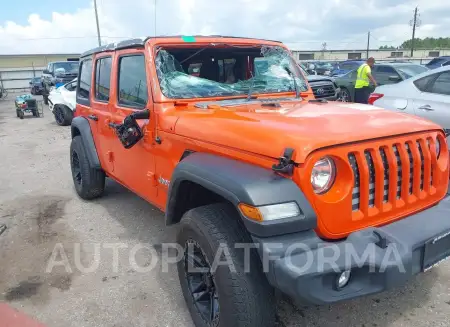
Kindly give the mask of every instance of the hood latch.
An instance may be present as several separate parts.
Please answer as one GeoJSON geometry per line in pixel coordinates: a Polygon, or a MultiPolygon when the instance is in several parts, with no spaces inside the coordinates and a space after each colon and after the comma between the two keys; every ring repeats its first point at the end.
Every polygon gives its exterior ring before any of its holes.
{"type": "Polygon", "coordinates": [[[278,173],[281,173],[291,175],[293,174],[293,170],[295,165],[295,163],[292,159],[294,151],[294,149],[290,148],[285,148],[283,155],[279,159],[279,163],[272,166],[272,170],[278,173]]]}

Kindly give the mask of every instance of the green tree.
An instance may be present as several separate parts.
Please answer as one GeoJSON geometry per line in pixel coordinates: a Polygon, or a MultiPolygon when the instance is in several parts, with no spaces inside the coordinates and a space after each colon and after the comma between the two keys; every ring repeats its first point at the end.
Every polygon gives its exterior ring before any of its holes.
{"type": "MultiPolygon", "coordinates": [[[[450,48],[450,37],[442,38],[443,37],[437,38],[432,38],[428,37],[423,39],[419,38],[416,38],[414,44],[414,48],[417,49],[425,49],[446,48],[450,48]]],[[[412,39],[405,41],[401,44],[400,48],[405,49],[411,49],[412,43],[412,39]]]]}
{"type": "Polygon", "coordinates": [[[380,46],[380,48],[378,49],[385,50],[393,50],[397,49],[393,46],[389,46],[385,45],[384,46],[380,46]]]}

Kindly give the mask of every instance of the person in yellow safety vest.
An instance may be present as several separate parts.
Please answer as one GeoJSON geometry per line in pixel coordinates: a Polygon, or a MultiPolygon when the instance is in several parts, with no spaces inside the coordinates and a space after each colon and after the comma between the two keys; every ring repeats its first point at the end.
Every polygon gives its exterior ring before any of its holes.
{"type": "Polygon", "coordinates": [[[371,69],[375,62],[374,58],[370,57],[367,61],[358,68],[357,72],[357,76],[355,84],[355,103],[361,103],[368,104],[368,99],[370,95],[370,90],[369,85],[371,81],[376,88],[377,84],[371,73],[371,69]]]}

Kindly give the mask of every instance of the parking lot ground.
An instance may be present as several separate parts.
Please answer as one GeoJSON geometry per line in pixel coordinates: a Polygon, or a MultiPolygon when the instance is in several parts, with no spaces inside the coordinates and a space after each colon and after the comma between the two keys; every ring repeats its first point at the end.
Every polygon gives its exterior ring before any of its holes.
{"type": "MultiPolygon", "coordinates": [[[[7,224],[7,229],[0,237],[0,301],[8,304],[50,327],[58,326],[69,327],[120,326],[135,327],[154,326],[175,327],[182,326],[193,327],[181,293],[175,266],[169,266],[168,272],[162,272],[162,263],[151,261],[161,255],[161,243],[174,241],[174,228],[165,227],[161,212],[115,182],[108,181],[105,194],[102,198],[89,202],[78,199],[73,188],[69,164],[70,127],[58,127],[47,108],[43,118],[26,117],[22,120],[16,118],[13,100],[0,101],[0,224],[7,224]],[[151,244],[150,250],[142,249],[130,255],[137,244],[151,244]],[[120,246],[116,261],[111,246],[120,246]],[[61,263],[49,271],[49,262],[61,263]],[[145,268],[152,265],[156,268],[144,272],[145,268]],[[130,262],[129,257],[134,257],[136,261],[130,262]]],[[[415,278],[405,287],[374,296],[329,306],[315,307],[294,306],[291,301],[279,299],[278,304],[279,327],[308,326],[366,327],[450,326],[450,265],[447,261],[435,269],[415,278]]]]}

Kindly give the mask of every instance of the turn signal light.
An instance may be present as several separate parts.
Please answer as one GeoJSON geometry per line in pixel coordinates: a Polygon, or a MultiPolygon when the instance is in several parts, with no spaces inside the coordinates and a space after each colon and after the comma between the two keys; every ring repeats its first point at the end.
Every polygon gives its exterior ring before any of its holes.
{"type": "Polygon", "coordinates": [[[271,221],[281,219],[296,217],[300,216],[302,213],[296,202],[290,202],[284,203],[274,204],[256,207],[247,204],[241,203],[239,204],[239,208],[244,216],[250,219],[257,221],[271,221]]]}
{"type": "Polygon", "coordinates": [[[245,216],[248,218],[258,221],[263,221],[263,217],[261,213],[257,207],[254,207],[243,203],[239,203],[239,208],[244,215],[245,216]]]}

